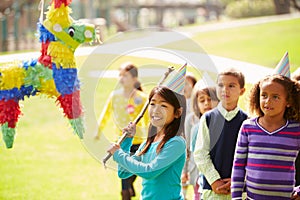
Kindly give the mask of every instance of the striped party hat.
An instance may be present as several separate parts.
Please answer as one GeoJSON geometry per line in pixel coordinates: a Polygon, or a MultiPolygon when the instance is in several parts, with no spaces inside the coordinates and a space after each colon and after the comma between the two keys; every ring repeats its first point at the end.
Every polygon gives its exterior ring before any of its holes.
{"type": "Polygon", "coordinates": [[[280,61],[277,65],[274,72],[275,74],[279,74],[287,77],[290,78],[290,66],[289,61],[288,52],[286,52],[280,61]]]}
{"type": "Polygon", "coordinates": [[[168,87],[168,88],[177,93],[182,95],[184,94],[185,76],[186,72],[186,68],[187,64],[185,64],[177,71],[172,71],[166,79],[162,84],[162,86],[168,87]]]}

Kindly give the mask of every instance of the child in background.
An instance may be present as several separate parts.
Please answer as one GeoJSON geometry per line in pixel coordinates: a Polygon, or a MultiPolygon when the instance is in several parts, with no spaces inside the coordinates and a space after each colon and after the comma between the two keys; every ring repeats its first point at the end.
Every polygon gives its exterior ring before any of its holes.
{"type": "MultiPolygon", "coordinates": [[[[149,96],[149,102],[150,102],[148,110],[150,117],[150,124],[147,141],[142,144],[134,156],[130,156],[128,152],[133,138],[126,138],[122,145],[121,144],[122,149],[116,144],[107,151],[113,154],[113,158],[118,164],[118,174],[120,178],[126,178],[131,176],[134,174],[142,177],[142,186],[141,199],[146,200],[169,200],[174,199],[183,200],[183,196],[181,193],[181,182],[180,178],[185,161],[186,153],[186,148],[185,139],[182,137],[184,133],[184,122],[186,113],[186,102],[184,96],[176,93],[164,86],[158,86],[153,89],[149,96]]],[[[133,134],[135,134],[135,124],[130,124],[123,130],[133,134]]]]}
{"type": "MultiPolygon", "coordinates": [[[[299,186],[300,186],[300,152],[299,152],[295,162],[296,170],[296,176],[295,174],[296,184],[294,185],[299,186]]],[[[292,78],[294,81],[298,81],[300,84],[300,68],[298,68],[294,73],[293,71],[292,78]]],[[[300,195],[298,195],[298,196],[300,200],[300,195]]]]}
{"type": "Polygon", "coordinates": [[[231,199],[230,191],[231,173],[236,141],[241,124],[248,117],[243,111],[239,109],[238,104],[239,97],[244,94],[245,90],[244,86],[245,82],[244,75],[235,69],[228,69],[218,74],[217,81],[217,95],[220,101],[217,107],[207,112],[200,118],[199,127],[194,154],[195,162],[200,172],[204,175],[203,180],[203,190],[201,194],[201,199],[231,199]]]}
{"type": "Polygon", "coordinates": [[[188,114],[191,110],[191,99],[192,91],[197,81],[197,79],[191,74],[187,74],[185,77],[185,78],[184,95],[186,99],[187,104],[187,108],[188,114]]]}
{"type": "MultiPolygon", "coordinates": [[[[123,88],[113,91],[110,96],[104,109],[99,119],[99,130],[96,136],[96,139],[99,139],[100,133],[107,125],[109,120],[114,120],[114,127],[110,130],[113,132],[109,133],[116,138],[122,134],[122,128],[126,126],[128,122],[133,121],[138,115],[147,101],[147,96],[142,90],[140,82],[138,80],[138,69],[133,63],[127,62],[122,64],[119,71],[119,82],[123,88]]],[[[146,114],[140,121],[137,127],[138,128],[138,132],[133,139],[133,144],[131,147],[130,151],[133,155],[135,152],[146,137],[147,128],[149,120],[148,116],[146,114]]],[[[131,196],[135,196],[135,192],[133,184],[137,176],[133,175],[133,176],[126,179],[122,179],[121,182],[122,192],[121,190],[122,199],[125,200],[131,199],[131,196]]]]}
{"type": "MultiPolygon", "coordinates": [[[[292,199],[295,200],[300,200],[300,152],[299,150],[298,155],[295,162],[296,170],[295,178],[296,180],[296,184],[295,184],[297,187],[292,199]]],[[[298,66],[297,70],[292,73],[292,80],[296,81],[300,83],[300,69],[298,66]]]]}
{"type": "MultiPolygon", "coordinates": [[[[189,114],[192,110],[191,105],[191,98],[193,89],[197,81],[195,77],[192,74],[188,73],[190,74],[186,74],[185,78],[184,95],[186,99],[187,105],[187,112],[185,113],[189,114]]],[[[187,176],[184,176],[188,174],[187,173],[183,173],[181,179],[182,177],[182,192],[184,196],[185,200],[186,199],[187,189],[189,184],[188,181],[187,176]]],[[[187,165],[184,166],[185,170],[184,171],[188,170],[187,169],[187,165]]],[[[187,155],[187,159],[189,159],[189,154],[187,155]]],[[[189,146],[189,144],[187,141],[187,146],[189,146]]],[[[186,152],[189,153],[188,151],[186,152]]]]}
{"type": "Polygon", "coordinates": [[[193,155],[191,152],[194,150],[196,134],[192,135],[195,131],[191,130],[198,130],[198,123],[201,116],[206,112],[217,106],[218,102],[219,102],[216,93],[216,89],[213,87],[207,87],[203,88],[202,84],[199,80],[196,84],[193,89],[191,97],[191,107],[193,112],[187,115],[187,118],[185,122],[185,135],[187,146],[187,161],[186,161],[182,176],[182,180],[194,186],[194,200],[200,200],[199,185],[197,181],[199,177],[199,172],[195,163],[193,155]]]}
{"type": "Polygon", "coordinates": [[[233,199],[242,199],[242,193],[246,188],[247,199],[291,199],[292,194],[295,182],[295,160],[300,148],[300,88],[299,84],[282,75],[274,75],[266,77],[253,86],[250,96],[250,110],[258,116],[245,121],[241,128],[237,144],[233,166],[231,190],[233,199]]]}

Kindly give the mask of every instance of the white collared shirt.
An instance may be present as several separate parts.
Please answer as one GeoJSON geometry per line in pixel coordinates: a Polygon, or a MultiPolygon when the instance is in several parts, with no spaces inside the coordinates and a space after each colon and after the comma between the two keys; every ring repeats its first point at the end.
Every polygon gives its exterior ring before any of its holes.
{"type": "MultiPolygon", "coordinates": [[[[207,127],[206,118],[204,114],[200,119],[200,122],[196,142],[194,154],[194,159],[197,166],[200,172],[203,173],[209,184],[211,184],[217,180],[221,178],[218,172],[215,168],[210,156],[210,139],[209,128],[207,127]]],[[[223,107],[221,102],[220,102],[217,107],[217,108],[223,117],[228,121],[230,121],[236,116],[240,109],[241,108],[237,107],[233,110],[232,111],[228,111],[223,107]]]]}

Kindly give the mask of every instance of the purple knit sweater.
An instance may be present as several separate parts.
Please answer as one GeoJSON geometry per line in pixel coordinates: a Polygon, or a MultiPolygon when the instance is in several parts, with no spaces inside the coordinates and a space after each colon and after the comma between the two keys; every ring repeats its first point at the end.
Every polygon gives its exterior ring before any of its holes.
{"type": "Polygon", "coordinates": [[[241,199],[243,191],[246,191],[248,199],[253,199],[257,200],[264,199],[290,199],[295,182],[295,160],[300,147],[300,123],[287,121],[286,125],[271,133],[262,128],[258,123],[256,118],[247,120],[242,124],[237,143],[233,166],[231,187],[232,199],[241,199]]]}

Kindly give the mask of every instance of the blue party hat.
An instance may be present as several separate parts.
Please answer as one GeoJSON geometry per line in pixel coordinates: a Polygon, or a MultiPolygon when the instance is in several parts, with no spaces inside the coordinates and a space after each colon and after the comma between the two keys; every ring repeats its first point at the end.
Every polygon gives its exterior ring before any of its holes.
{"type": "Polygon", "coordinates": [[[286,52],[280,61],[277,65],[275,69],[274,74],[279,74],[287,77],[290,78],[290,66],[289,61],[288,52],[286,52]]]}
{"type": "Polygon", "coordinates": [[[186,68],[187,64],[185,64],[177,71],[172,71],[166,79],[162,84],[162,86],[168,87],[168,88],[177,93],[182,95],[184,94],[185,76],[186,72],[186,68]]]}

